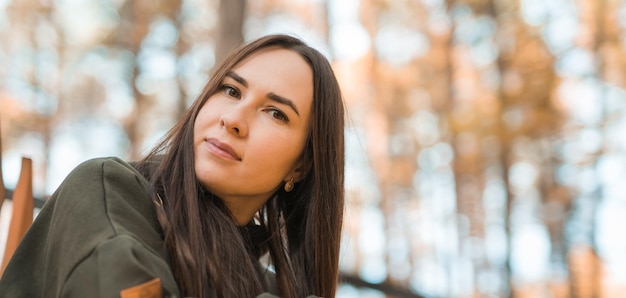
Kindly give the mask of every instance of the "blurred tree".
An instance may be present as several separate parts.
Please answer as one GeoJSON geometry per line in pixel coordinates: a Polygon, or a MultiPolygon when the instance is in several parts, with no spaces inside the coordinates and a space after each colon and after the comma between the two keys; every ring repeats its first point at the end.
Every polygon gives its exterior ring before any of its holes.
{"type": "Polygon", "coordinates": [[[217,64],[221,63],[232,50],[244,42],[243,33],[243,28],[246,10],[246,0],[221,0],[219,3],[219,9],[218,11],[220,20],[216,40],[216,58],[215,60],[217,64]]]}
{"type": "MultiPolygon", "coordinates": [[[[65,66],[63,53],[65,48],[63,43],[59,41],[63,34],[54,19],[54,7],[45,1],[11,1],[5,9],[6,19],[13,24],[12,30],[3,34],[4,38],[15,41],[11,43],[4,43],[2,47],[5,53],[14,58],[5,65],[3,75],[14,80],[14,91],[17,84],[21,86],[23,92],[17,96],[8,92],[4,95],[9,99],[17,100],[17,104],[5,106],[5,116],[10,126],[2,132],[8,145],[5,149],[11,148],[27,132],[36,139],[40,140],[43,145],[40,151],[25,152],[22,154],[31,154],[43,157],[34,163],[34,174],[38,182],[46,183],[46,174],[48,169],[46,157],[49,151],[52,131],[54,124],[60,120],[56,116],[60,103],[59,99],[61,95],[61,81],[58,74],[63,71],[65,66]]],[[[40,193],[41,189],[35,190],[40,193]]]]}
{"type": "MultiPolygon", "coordinates": [[[[138,87],[139,72],[138,59],[144,41],[150,30],[151,25],[157,16],[162,16],[172,20],[177,20],[181,9],[182,0],[170,1],[157,1],[140,0],[136,1],[124,1],[118,10],[120,16],[120,20],[104,42],[110,49],[114,49],[118,51],[127,51],[132,54],[134,59],[131,74],[129,80],[135,104],[133,111],[123,122],[123,126],[130,143],[129,157],[136,160],[142,156],[142,145],[149,132],[146,123],[149,123],[145,117],[150,117],[148,112],[151,106],[158,104],[151,96],[140,91],[138,87]]],[[[180,44],[179,49],[184,49],[184,46],[180,44]]]]}
{"type": "Polygon", "coordinates": [[[58,153],[79,146],[82,153],[111,142],[111,148],[128,146],[128,159],[140,158],[142,149],[168,128],[183,113],[207,80],[211,68],[243,40],[274,32],[299,35],[330,56],[344,92],[348,113],[348,138],[354,142],[350,158],[348,200],[343,267],[353,284],[399,286],[434,296],[453,297],[551,296],[556,297],[620,296],[626,286],[616,281],[624,253],[618,250],[620,238],[605,220],[606,209],[623,205],[624,144],[626,77],[625,24],[621,18],[626,4],[615,0],[451,0],[439,1],[363,0],[305,1],[267,0],[85,1],[80,8],[62,1],[10,0],[0,4],[4,16],[0,16],[0,99],[3,151],[34,153],[35,174],[46,173],[46,161],[67,164],[75,157],[58,153]],[[94,122],[119,123],[121,133],[90,138],[87,131],[72,139],[66,135],[97,127],[94,122]]]}

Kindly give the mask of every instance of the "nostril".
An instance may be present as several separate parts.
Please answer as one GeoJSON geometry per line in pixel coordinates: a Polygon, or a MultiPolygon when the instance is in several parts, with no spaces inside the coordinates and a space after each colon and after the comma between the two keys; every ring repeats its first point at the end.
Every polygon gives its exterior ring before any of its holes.
{"type": "Polygon", "coordinates": [[[234,134],[240,135],[241,133],[245,132],[240,129],[239,126],[241,124],[236,121],[227,121],[230,119],[222,118],[219,121],[219,125],[223,128],[229,131],[234,134]]]}

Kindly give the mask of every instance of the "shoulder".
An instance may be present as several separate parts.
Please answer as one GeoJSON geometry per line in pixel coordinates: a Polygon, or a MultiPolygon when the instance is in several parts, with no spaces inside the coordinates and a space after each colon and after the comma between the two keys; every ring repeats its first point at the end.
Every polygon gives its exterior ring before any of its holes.
{"type": "MultiPolygon", "coordinates": [[[[154,210],[154,205],[150,197],[149,183],[130,163],[115,157],[92,159],[84,162],[75,168],[66,178],[53,197],[57,200],[56,204],[63,205],[62,211],[76,209],[78,218],[85,217],[103,219],[111,232],[115,234],[125,234],[147,236],[146,231],[158,231],[158,224],[154,210]]],[[[161,241],[159,237],[148,242],[161,241]]]]}
{"type": "Polygon", "coordinates": [[[133,182],[142,185],[147,185],[147,181],[128,163],[116,157],[108,157],[106,158],[97,158],[88,160],[83,162],[77,166],[68,174],[52,196],[53,198],[59,196],[68,192],[73,193],[77,191],[86,191],[92,194],[97,190],[98,186],[109,183],[126,182],[121,184],[125,186],[129,182],[133,182]]]}
{"type": "Polygon", "coordinates": [[[64,182],[66,184],[68,180],[93,180],[93,178],[100,177],[109,178],[113,175],[118,175],[128,177],[142,178],[138,171],[129,163],[117,157],[103,157],[101,158],[96,158],[85,161],[80,164],[70,172],[64,182]]]}
{"type": "Polygon", "coordinates": [[[57,189],[42,211],[43,215],[49,217],[52,231],[65,234],[70,230],[94,240],[107,238],[120,233],[124,234],[141,235],[148,230],[158,230],[158,224],[149,191],[149,182],[136,170],[128,163],[116,157],[90,159],[77,166],[66,178],[57,189]]]}
{"type": "Polygon", "coordinates": [[[63,181],[52,196],[53,199],[66,200],[74,200],[103,199],[106,201],[110,199],[120,199],[119,195],[147,195],[149,183],[136,169],[127,162],[115,157],[108,157],[104,158],[97,158],[88,160],[80,164],[71,171],[63,181]]]}
{"type": "Polygon", "coordinates": [[[106,158],[97,158],[85,161],[72,170],[53,194],[47,205],[52,205],[56,212],[69,213],[73,219],[85,217],[102,216],[110,220],[110,214],[121,211],[113,206],[130,204],[144,212],[151,212],[151,202],[149,198],[149,183],[143,176],[128,163],[116,157],[108,157],[106,158]]]}
{"type": "Polygon", "coordinates": [[[16,284],[13,288],[18,289],[25,285],[21,281],[33,283],[31,287],[33,292],[42,291],[53,293],[59,289],[76,269],[101,256],[99,247],[109,247],[113,245],[127,243],[126,239],[131,239],[136,251],[140,250],[155,258],[155,262],[165,262],[165,255],[160,228],[154,210],[154,206],[150,198],[148,181],[129,164],[118,158],[98,158],[83,162],[69,174],[44,206],[17,250],[3,277],[3,282],[16,284]]]}

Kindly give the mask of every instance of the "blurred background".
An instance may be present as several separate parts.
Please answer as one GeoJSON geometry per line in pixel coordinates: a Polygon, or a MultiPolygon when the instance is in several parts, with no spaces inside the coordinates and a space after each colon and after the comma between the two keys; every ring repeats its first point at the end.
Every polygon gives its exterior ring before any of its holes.
{"type": "MultiPolygon", "coordinates": [[[[347,109],[346,217],[342,242],[341,267],[343,281],[336,297],[626,297],[626,217],[626,1],[611,0],[132,0],[0,0],[0,123],[2,138],[2,173],[8,189],[15,187],[23,154],[33,159],[34,195],[43,202],[76,164],[93,157],[114,156],[136,160],[157,142],[195,98],[217,62],[236,45],[268,33],[284,33],[300,37],[325,54],[332,63],[342,87],[347,109]]],[[[0,221],[7,223],[11,201],[4,203],[0,221]]]]}

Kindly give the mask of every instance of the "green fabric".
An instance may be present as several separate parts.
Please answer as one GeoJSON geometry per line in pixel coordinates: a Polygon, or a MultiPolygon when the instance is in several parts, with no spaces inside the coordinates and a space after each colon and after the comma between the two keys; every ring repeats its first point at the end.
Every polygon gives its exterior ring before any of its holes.
{"type": "Polygon", "coordinates": [[[148,182],[129,164],[116,158],[88,160],[72,171],[42,209],[14,255],[0,281],[0,297],[119,297],[120,290],[160,277],[166,298],[180,296],[172,273],[166,260],[166,255],[152,203],[147,192],[148,182]]]}
{"type": "MultiPolygon", "coordinates": [[[[0,297],[118,297],[121,290],[160,277],[165,297],[180,297],[179,291],[167,261],[167,255],[153,205],[148,193],[148,181],[129,164],[117,158],[101,158],[85,162],[72,171],[44,206],[19,246],[0,281],[0,297]]],[[[276,297],[266,292],[262,297],[276,297]]]]}

